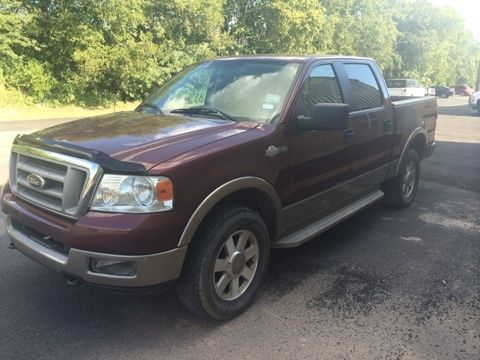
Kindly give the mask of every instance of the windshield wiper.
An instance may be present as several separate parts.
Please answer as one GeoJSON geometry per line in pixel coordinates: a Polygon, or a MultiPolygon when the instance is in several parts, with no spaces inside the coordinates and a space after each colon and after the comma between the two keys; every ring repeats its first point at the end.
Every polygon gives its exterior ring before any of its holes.
{"type": "Polygon", "coordinates": [[[195,106],[197,107],[182,108],[171,110],[170,113],[187,114],[197,114],[214,115],[226,120],[230,120],[235,121],[237,120],[230,115],[222,111],[212,107],[206,106],[195,106]]]}
{"type": "Polygon", "coordinates": [[[154,104],[148,103],[143,103],[138,106],[137,109],[144,108],[150,108],[156,110],[158,114],[162,115],[164,114],[160,107],[154,104]]]}

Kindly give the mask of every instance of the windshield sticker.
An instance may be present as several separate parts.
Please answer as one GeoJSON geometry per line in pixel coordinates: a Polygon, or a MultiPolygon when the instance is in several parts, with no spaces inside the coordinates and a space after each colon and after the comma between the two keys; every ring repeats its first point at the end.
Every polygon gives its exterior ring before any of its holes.
{"type": "Polygon", "coordinates": [[[280,95],[271,94],[267,94],[265,99],[265,103],[276,104],[280,103],[281,97],[280,95]]]}
{"type": "Polygon", "coordinates": [[[262,109],[267,110],[273,110],[275,105],[274,104],[264,103],[262,107],[262,109]]]}

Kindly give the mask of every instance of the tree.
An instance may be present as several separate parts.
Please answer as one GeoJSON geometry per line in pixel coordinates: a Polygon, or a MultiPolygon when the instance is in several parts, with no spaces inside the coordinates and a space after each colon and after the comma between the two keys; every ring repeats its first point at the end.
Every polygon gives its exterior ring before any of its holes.
{"type": "Polygon", "coordinates": [[[0,85],[18,89],[36,101],[100,105],[117,101],[139,100],[185,66],[194,62],[225,55],[273,53],[294,54],[332,54],[355,55],[375,58],[387,76],[418,78],[426,84],[441,83],[473,83],[477,64],[480,59],[480,46],[466,29],[464,20],[452,9],[439,8],[426,1],[395,0],[132,0],[3,0],[0,5],[0,85]]]}

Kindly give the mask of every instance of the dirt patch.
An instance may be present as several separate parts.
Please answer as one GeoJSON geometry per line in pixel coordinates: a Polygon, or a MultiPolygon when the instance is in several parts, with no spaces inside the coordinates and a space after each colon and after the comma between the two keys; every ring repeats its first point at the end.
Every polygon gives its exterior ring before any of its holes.
{"type": "Polygon", "coordinates": [[[307,303],[307,308],[316,308],[321,309],[326,308],[339,315],[348,316],[355,313],[362,313],[366,315],[376,306],[384,302],[389,296],[389,288],[386,279],[378,275],[370,273],[364,270],[343,266],[336,270],[337,276],[330,288],[314,296],[314,298],[307,303]]]}

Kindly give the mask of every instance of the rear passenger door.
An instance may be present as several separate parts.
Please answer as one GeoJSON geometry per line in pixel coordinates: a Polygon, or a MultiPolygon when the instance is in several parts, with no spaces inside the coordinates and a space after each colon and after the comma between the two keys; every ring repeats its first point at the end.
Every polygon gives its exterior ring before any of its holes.
{"type": "Polygon", "coordinates": [[[393,137],[393,110],[390,104],[386,104],[386,89],[380,74],[376,68],[365,62],[351,63],[341,63],[343,82],[343,85],[350,90],[344,92],[348,95],[346,100],[350,107],[350,121],[353,152],[349,153],[353,155],[352,186],[359,195],[378,186],[386,178],[390,161],[393,137]]]}
{"type": "Polygon", "coordinates": [[[320,62],[312,66],[303,81],[302,88],[298,95],[292,116],[289,120],[289,139],[288,150],[289,158],[288,197],[286,204],[285,213],[289,228],[313,218],[331,209],[349,197],[351,194],[349,189],[340,185],[351,179],[351,172],[353,168],[353,160],[350,149],[354,145],[351,140],[345,138],[344,130],[318,131],[300,131],[295,128],[295,120],[299,117],[311,117],[314,105],[321,103],[346,103],[340,87],[340,82],[333,64],[320,62]]]}

